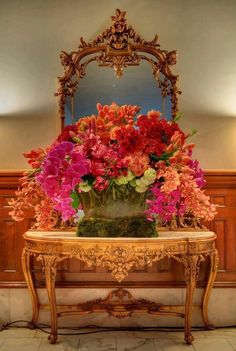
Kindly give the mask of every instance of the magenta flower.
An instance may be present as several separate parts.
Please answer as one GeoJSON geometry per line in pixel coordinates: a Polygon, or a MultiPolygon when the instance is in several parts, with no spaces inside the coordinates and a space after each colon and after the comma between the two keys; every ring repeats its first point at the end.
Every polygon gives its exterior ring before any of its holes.
{"type": "Polygon", "coordinates": [[[75,215],[75,211],[72,207],[72,201],[71,194],[77,185],[83,180],[80,178],[90,172],[90,161],[76,148],[76,144],[64,141],[59,144],[57,144],[50,150],[42,164],[42,170],[36,178],[43,190],[51,199],[55,205],[55,209],[61,212],[63,220],[66,220],[75,215]]]}
{"type": "Polygon", "coordinates": [[[204,174],[202,170],[199,166],[199,162],[196,160],[190,160],[189,164],[188,165],[194,172],[193,177],[195,180],[195,181],[199,188],[203,188],[201,187],[205,186],[206,182],[204,178],[204,174]]]}
{"type": "Polygon", "coordinates": [[[154,197],[154,199],[152,200],[147,200],[148,208],[146,212],[149,218],[152,218],[156,216],[156,215],[160,217],[162,221],[169,221],[174,217],[172,216],[180,215],[180,216],[184,214],[186,208],[185,207],[184,203],[181,198],[181,193],[178,189],[171,192],[165,193],[162,192],[158,186],[159,185],[154,185],[151,190],[154,197]]]}

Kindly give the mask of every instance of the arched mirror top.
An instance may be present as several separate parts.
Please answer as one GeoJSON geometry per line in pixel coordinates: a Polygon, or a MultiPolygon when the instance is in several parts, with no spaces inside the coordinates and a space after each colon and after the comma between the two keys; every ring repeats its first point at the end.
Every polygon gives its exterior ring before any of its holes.
{"type": "Polygon", "coordinates": [[[154,79],[160,91],[164,103],[168,96],[171,107],[171,115],[173,119],[178,112],[178,96],[180,92],[177,86],[178,76],[172,73],[172,66],[176,64],[176,51],[161,50],[157,34],[152,41],[145,41],[141,36],[136,33],[132,26],[128,25],[125,16],[126,12],[117,9],[115,15],[111,17],[112,21],[111,27],[107,29],[93,41],[88,43],[82,37],[77,51],[73,51],[69,53],[62,51],[60,55],[61,63],[64,68],[64,75],[58,78],[59,87],[55,95],[59,98],[59,110],[61,121],[61,128],[63,129],[65,124],[66,108],[66,102],[69,97],[73,98],[75,96],[78,86],[80,80],[85,77],[87,67],[90,63],[95,62],[101,67],[109,67],[114,69],[115,76],[119,78],[123,75],[124,69],[130,66],[139,66],[142,61],[148,62],[151,66],[151,71],[154,79]]]}

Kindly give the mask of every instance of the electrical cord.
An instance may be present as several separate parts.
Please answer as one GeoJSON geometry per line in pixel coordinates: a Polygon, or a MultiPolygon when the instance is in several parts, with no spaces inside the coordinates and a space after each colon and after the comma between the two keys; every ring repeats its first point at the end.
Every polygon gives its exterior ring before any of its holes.
{"type": "MultiPolygon", "coordinates": [[[[183,332],[185,328],[181,327],[149,327],[151,326],[145,327],[103,327],[95,325],[88,325],[83,327],[60,327],[59,330],[64,330],[81,331],[78,333],[58,333],[58,335],[64,335],[68,336],[73,335],[82,335],[93,334],[102,332],[121,331],[127,331],[150,332],[156,331],[163,332],[183,332]],[[95,329],[90,331],[82,331],[86,329],[95,329]]],[[[44,328],[50,328],[50,325],[45,324],[41,324],[33,325],[30,321],[24,320],[18,320],[3,324],[0,328],[0,332],[8,329],[13,327],[20,328],[37,329],[45,333],[49,334],[51,333],[44,328]],[[13,325],[17,323],[24,323],[28,325],[13,325]]],[[[208,331],[203,327],[193,327],[191,331],[208,331]]],[[[216,327],[213,329],[218,329],[235,328],[236,325],[233,325],[225,327],[216,327]]]]}

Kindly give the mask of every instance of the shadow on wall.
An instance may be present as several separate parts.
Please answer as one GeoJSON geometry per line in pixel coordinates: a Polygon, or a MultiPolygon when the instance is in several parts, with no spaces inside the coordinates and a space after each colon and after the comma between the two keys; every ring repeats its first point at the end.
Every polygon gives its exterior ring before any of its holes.
{"type": "Polygon", "coordinates": [[[196,146],[194,150],[194,155],[200,162],[202,169],[236,169],[236,118],[224,116],[207,114],[202,113],[201,115],[194,115],[194,113],[184,114],[180,121],[181,127],[187,132],[194,128],[197,128],[197,134],[192,137],[191,142],[195,142],[196,146]]]}

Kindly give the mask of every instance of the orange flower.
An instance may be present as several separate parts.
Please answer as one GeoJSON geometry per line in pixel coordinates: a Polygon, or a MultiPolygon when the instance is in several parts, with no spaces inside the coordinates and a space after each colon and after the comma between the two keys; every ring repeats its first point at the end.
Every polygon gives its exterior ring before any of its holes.
{"type": "Polygon", "coordinates": [[[141,152],[137,152],[137,153],[130,154],[130,155],[125,157],[124,160],[129,162],[128,168],[138,177],[140,176],[148,169],[149,165],[149,156],[141,152]]]}

